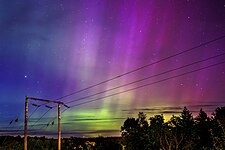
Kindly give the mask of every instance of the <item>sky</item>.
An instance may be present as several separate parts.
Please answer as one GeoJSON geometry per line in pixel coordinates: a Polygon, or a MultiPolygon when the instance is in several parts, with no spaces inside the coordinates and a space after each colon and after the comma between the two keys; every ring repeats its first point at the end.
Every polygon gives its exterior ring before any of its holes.
{"type": "MultiPolygon", "coordinates": [[[[106,136],[120,136],[120,128],[127,117],[137,117],[138,112],[143,112],[147,114],[148,118],[157,114],[164,114],[166,119],[173,115],[179,115],[185,105],[194,115],[202,108],[210,115],[217,108],[225,105],[225,19],[225,1],[219,0],[214,1],[210,0],[116,0],[44,0],[37,1],[25,0],[0,0],[0,130],[1,134],[9,134],[14,135],[23,134],[24,110],[25,96],[54,100],[60,100],[70,107],[69,109],[62,105],[61,127],[63,137],[72,136],[88,137],[101,135],[106,136]],[[114,78],[97,86],[92,85],[114,78]],[[80,92],[75,92],[91,86],[92,87],[80,92]],[[133,70],[142,67],[136,71],[133,70]]],[[[57,132],[57,109],[54,103],[45,104],[41,102],[29,100],[29,110],[28,135],[37,135],[54,136],[57,132]],[[31,104],[42,105],[37,108],[31,104]],[[50,109],[44,105],[55,107],[50,109]]]]}

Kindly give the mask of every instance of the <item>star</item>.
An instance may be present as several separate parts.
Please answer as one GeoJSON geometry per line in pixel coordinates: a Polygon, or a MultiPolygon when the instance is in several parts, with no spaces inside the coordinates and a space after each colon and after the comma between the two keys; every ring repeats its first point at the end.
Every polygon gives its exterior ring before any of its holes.
{"type": "Polygon", "coordinates": [[[29,76],[25,75],[24,78],[27,78],[29,76]]]}

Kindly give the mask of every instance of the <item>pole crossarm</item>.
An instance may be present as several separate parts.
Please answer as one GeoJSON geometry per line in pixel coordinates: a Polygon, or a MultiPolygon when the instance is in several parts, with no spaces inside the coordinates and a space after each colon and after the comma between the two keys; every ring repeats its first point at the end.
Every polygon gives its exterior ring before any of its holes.
{"type": "Polygon", "coordinates": [[[59,101],[51,100],[38,98],[31,97],[27,97],[28,99],[37,101],[41,101],[51,103],[55,103],[65,105],[63,102],[59,101]]]}

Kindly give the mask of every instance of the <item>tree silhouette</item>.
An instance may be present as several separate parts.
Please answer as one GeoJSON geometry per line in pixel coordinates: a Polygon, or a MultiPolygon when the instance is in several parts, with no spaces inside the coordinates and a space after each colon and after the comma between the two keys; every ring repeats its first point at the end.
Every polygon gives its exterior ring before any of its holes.
{"type": "Polygon", "coordinates": [[[179,149],[188,149],[194,145],[195,134],[194,121],[193,117],[189,110],[185,107],[184,107],[183,111],[182,111],[180,116],[172,116],[170,120],[169,122],[168,120],[168,124],[171,128],[171,132],[172,138],[174,141],[174,149],[178,150],[179,149]]]}
{"type": "Polygon", "coordinates": [[[222,127],[224,130],[225,124],[225,107],[220,107],[216,109],[214,115],[215,118],[222,127]]]}
{"type": "Polygon", "coordinates": [[[221,149],[225,149],[225,134],[224,130],[225,124],[225,107],[218,107],[215,111],[214,113],[213,111],[213,117],[211,119],[211,129],[210,129],[213,141],[213,146],[216,148],[221,149]]]}
{"type": "Polygon", "coordinates": [[[196,122],[197,137],[196,141],[197,145],[197,147],[206,148],[211,148],[213,144],[213,140],[211,136],[210,125],[210,119],[205,112],[201,109],[200,110],[200,111],[197,117],[195,118],[196,122]]]}
{"type": "Polygon", "coordinates": [[[143,150],[147,149],[146,150],[148,149],[149,140],[148,142],[148,123],[146,119],[146,115],[142,112],[140,112],[137,119],[133,118],[127,118],[127,119],[124,123],[124,124],[121,128],[122,135],[123,139],[122,143],[125,145],[126,145],[126,149],[133,150],[137,150],[141,149],[143,150]]]}
{"type": "Polygon", "coordinates": [[[149,126],[146,119],[146,115],[143,113],[139,113],[137,119],[133,118],[127,118],[121,128],[123,144],[125,145],[127,150],[150,149],[174,150],[199,149],[225,149],[225,136],[223,128],[224,115],[225,107],[217,108],[213,116],[214,117],[209,118],[207,114],[201,109],[198,115],[194,118],[191,112],[185,107],[179,116],[172,116],[168,122],[164,122],[164,118],[163,115],[157,115],[150,117],[150,121],[149,126]]]}
{"type": "Polygon", "coordinates": [[[150,145],[151,149],[158,149],[163,148],[162,146],[164,142],[164,119],[163,115],[155,115],[154,117],[150,117],[150,123],[149,130],[150,140],[151,144],[150,145]]]}

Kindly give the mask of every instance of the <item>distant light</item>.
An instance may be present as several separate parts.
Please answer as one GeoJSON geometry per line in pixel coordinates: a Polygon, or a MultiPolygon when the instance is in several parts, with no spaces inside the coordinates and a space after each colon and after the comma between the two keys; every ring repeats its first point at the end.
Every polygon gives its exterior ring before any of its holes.
{"type": "Polygon", "coordinates": [[[24,78],[27,78],[27,75],[25,75],[24,78]]]}

